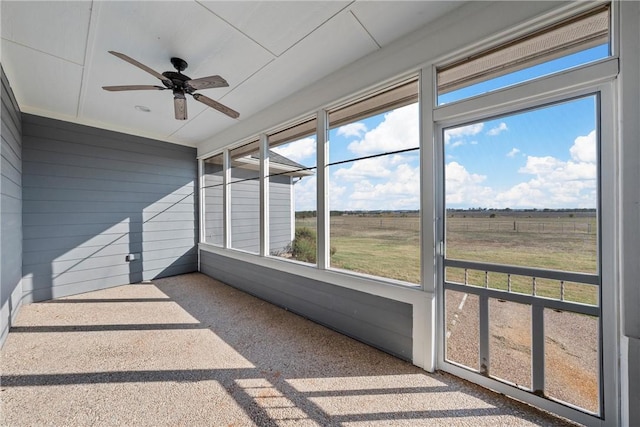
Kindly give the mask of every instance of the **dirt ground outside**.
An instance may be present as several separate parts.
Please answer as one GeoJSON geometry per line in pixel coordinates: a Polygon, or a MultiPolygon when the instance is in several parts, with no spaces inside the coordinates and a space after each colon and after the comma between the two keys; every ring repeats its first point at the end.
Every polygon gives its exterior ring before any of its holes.
{"type": "MultiPolygon", "coordinates": [[[[545,395],[597,413],[599,409],[598,319],[594,317],[546,309],[545,317],[545,395]]],[[[499,300],[490,299],[489,308],[490,361],[489,375],[515,384],[526,389],[531,389],[531,306],[499,300]]],[[[446,323],[446,359],[479,371],[479,301],[477,296],[448,290],[445,297],[446,323]]]]}

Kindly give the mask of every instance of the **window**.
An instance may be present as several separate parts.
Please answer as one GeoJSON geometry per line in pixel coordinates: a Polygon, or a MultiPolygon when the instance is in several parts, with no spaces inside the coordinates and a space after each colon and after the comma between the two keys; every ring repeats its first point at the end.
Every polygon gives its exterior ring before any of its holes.
{"type": "Polygon", "coordinates": [[[418,83],[414,79],[329,113],[329,133],[328,166],[330,225],[330,267],[420,284],[420,181],[418,83]]]}
{"type": "Polygon", "coordinates": [[[316,133],[317,121],[313,118],[268,136],[269,150],[269,250],[271,255],[313,264],[316,264],[317,248],[316,157],[317,147],[316,133]]]}
{"type": "Polygon", "coordinates": [[[209,158],[204,161],[204,189],[203,193],[204,203],[204,242],[220,246],[224,246],[224,217],[223,196],[224,190],[223,155],[219,154],[209,158]]]}
{"type": "Polygon", "coordinates": [[[597,415],[601,409],[601,351],[600,312],[601,297],[600,246],[600,177],[600,96],[594,93],[486,120],[464,123],[443,129],[442,138],[444,169],[444,348],[446,361],[519,388],[597,415]]]}
{"type": "Polygon", "coordinates": [[[437,81],[438,105],[453,102],[520,83],[608,57],[610,54],[609,41],[610,6],[605,5],[508,43],[471,56],[455,63],[442,66],[437,68],[437,81]]]}
{"type": "Polygon", "coordinates": [[[254,141],[230,151],[230,181],[229,185],[230,203],[230,221],[231,247],[254,253],[260,253],[260,170],[259,141],[254,141]]]}

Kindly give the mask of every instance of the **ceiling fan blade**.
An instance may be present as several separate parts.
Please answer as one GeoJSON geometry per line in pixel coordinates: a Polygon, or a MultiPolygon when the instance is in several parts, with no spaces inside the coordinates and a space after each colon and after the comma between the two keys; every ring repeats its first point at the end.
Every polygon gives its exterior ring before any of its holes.
{"type": "Polygon", "coordinates": [[[187,112],[186,99],[184,94],[176,93],[174,97],[174,102],[175,118],[178,120],[187,120],[187,112]]]}
{"type": "Polygon", "coordinates": [[[217,75],[213,76],[210,76],[186,81],[185,84],[195,90],[213,88],[228,87],[229,85],[225,79],[217,75]]]}
{"type": "Polygon", "coordinates": [[[139,68],[154,76],[160,80],[164,82],[168,82],[172,87],[172,82],[166,78],[166,77],[147,66],[124,54],[114,51],[107,51],[111,54],[139,68]]]}
{"type": "Polygon", "coordinates": [[[148,85],[125,85],[123,86],[103,86],[102,89],[109,91],[119,91],[140,90],[163,90],[168,89],[160,86],[148,85]]]}
{"type": "Polygon", "coordinates": [[[230,117],[235,119],[239,117],[239,113],[232,109],[212,99],[200,94],[191,94],[196,100],[205,104],[212,108],[213,108],[229,116],[230,117]]]}

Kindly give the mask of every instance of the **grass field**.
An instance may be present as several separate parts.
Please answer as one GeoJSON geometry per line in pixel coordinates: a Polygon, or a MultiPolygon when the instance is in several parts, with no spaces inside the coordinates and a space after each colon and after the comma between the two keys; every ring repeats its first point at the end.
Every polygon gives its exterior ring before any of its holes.
{"type": "MultiPolygon", "coordinates": [[[[448,213],[446,220],[446,246],[447,258],[492,263],[588,273],[596,273],[598,269],[597,256],[597,224],[594,212],[501,212],[497,214],[486,211],[448,213]]],[[[420,251],[419,216],[409,214],[383,214],[379,215],[352,215],[332,216],[330,223],[331,246],[336,250],[331,259],[332,267],[420,284],[420,251]]],[[[597,288],[587,285],[567,283],[536,278],[536,295],[591,304],[597,304],[597,288]]],[[[531,277],[511,276],[511,289],[516,292],[532,294],[534,285],[531,277]]],[[[506,290],[508,285],[507,275],[490,273],[488,287],[506,290]]],[[[468,271],[466,284],[485,286],[485,274],[481,271],[468,271]]],[[[446,272],[447,280],[465,283],[464,270],[448,268],[446,272]]],[[[296,225],[315,228],[315,218],[297,219],[296,225]]]]}

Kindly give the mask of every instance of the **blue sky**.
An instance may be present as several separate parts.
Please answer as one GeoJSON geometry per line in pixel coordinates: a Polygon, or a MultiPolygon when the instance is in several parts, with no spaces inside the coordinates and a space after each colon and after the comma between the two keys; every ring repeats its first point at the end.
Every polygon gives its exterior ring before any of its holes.
{"type": "MultiPolygon", "coordinates": [[[[595,208],[597,203],[596,182],[597,172],[596,149],[596,96],[590,96],[560,104],[486,121],[447,129],[444,136],[446,191],[447,208],[595,208]]],[[[419,154],[417,150],[409,153],[391,155],[341,164],[329,167],[329,202],[331,210],[394,210],[419,208],[419,154]]],[[[419,141],[418,105],[414,104],[329,130],[329,163],[416,147],[419,141]]],[[[607,47],[599,47],[441,96],[440,103],[447,102],[544,75],[608,56],[607,47]]],[[[278,147],[274,150],[306,166],[315,166],[316,153],[314,136],[278,147]]],[[[296,210],[316,210],[315,176],[303,178],[296,186],[296,210]]]]}
{"type": "Polygon", "coordinates": [[[446,201],[449,208],[483,207],[494,208],[595,208],[597,204],[596,180],[597,174],[596,101],[595,95],[576,100],[493,120],[445,130],[445,153],[446,201]]]}

